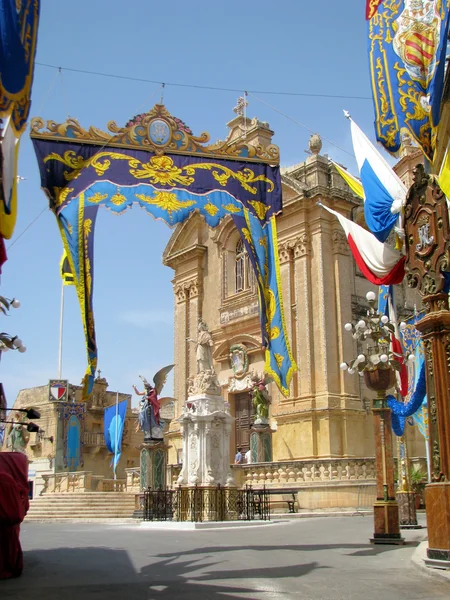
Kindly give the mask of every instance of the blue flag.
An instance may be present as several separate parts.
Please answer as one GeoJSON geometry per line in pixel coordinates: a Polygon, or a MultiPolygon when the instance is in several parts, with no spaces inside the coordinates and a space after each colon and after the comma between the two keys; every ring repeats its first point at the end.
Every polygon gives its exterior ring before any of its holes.
{"type": "Polygon", "coordinates": [[[104,436],[107,449],[114,455],[112,462],[115,474],[116,468],[121,456],[121,446],[128,400],[120,402],[118,405],[113,405],[105,409],[104,414],[104,436]]]}

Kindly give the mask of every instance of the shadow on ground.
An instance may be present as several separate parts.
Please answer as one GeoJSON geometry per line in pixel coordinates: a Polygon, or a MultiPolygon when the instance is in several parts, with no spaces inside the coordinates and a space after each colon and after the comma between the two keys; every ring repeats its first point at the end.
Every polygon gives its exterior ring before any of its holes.
{"type": "Polygon", "coordinates": [[[246,556],[263,551],[268,558],[285,551],[304,553],[325,550],[351,551],[346,556],[372,556],[394,550],[393,546],[379,546],[344,543],[339,544],[216,546],[196,548],[179,552],[154,554],[150,552],[140,563],[148,561],[140,570],[136,570],[126,550],[103,547],[62,548],[26,551],[24,573],[20,579],[0,582],[0,597],[4,600],[95,600],[157,600],[174,599],[181,593],[184,600],[206,600],[229,597],[259,599],[283,592],[282,578],[301,578],[318,569],[333,571],[333,567],[323,566],[313,561],[292,565],[292,553],[289,558],[290,565],[246,567],[246,563],[235,568],[229,564],[234,560],[233,553],[240,551],[246,556]]]}
{"type": "Polygon", "coordinates": [[[21,579],[0,581],[0,597],[4,600],[76,600],[106,599],[111,600],[157,600],[174,599],[181,593],[184,600],[205,600],[228,597],[247,598],[264,597],[265,591],[274,591],[273,581],[288,577],[299,578],[316,569],[325,568],[313,562],[291,566],[266,567],[242,569],[220,569],[209,571],[211,567],[218,566],[223,558],[223,553],[237,551],[241,547],[222,547],[194,550],[182,554],[198,555],[187,560],[178,560],[181,555],[174,553],[165,557],[148,557],[152,562],[136,573],[126,550],[87,547],[83,548],[61,548],[25,552],[25,568],[21,579]],[[220,561],[210,556],[217,552],[221,553],[220,561]],[[257,589],[247,580],[255,580],[259,581],[257,589]]]}

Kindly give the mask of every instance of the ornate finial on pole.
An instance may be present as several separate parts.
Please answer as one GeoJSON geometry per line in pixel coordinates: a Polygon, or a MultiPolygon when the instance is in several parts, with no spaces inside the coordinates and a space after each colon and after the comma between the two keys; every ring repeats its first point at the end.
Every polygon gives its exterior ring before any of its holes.
{"type": "Polygon", "coordinates": [[[237,105],[234,107],[233,111],[239,116],[244,116],[245,109],[248,105],[248,102],[246,102],[245,98],[241,96],[237,100],[237,105]]]}

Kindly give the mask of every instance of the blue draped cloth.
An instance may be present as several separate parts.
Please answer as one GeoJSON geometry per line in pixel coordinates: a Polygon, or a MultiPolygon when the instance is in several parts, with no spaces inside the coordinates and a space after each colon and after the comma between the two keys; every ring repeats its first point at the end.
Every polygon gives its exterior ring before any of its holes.
{"type": "Polygon", "coordinates": [[[33,142],[41,174],[41,184],[49,197],[51,206],[57,217],[65,248],[74,277],[83,318],[88,356],[88,366],[85,382],[85,397],[91,393],[97,362],[97,348],[92,304],[94,281],[94,232],[98,207],[102,205],[117,214],[121,214],[136,204],[154,217],[162,220],[172,227],[184,221],[195,211],[199,212],[209,226],[216,227],[227,215],[232,217],[249,252],[256,274],[259,291],[262,337],[266,352],[266,370],[284,394],[289,393],[289,383],[296,366],[290,350],[283,315],[275,217],[282,210],[280,167],[264,163],[176,154],[155,155],[140,149],[101,147],[64,140],[53,140],[34,138],[33,142]]]}
{"type": "Polygon", "coordinates": [[[426,366],[423,362],[419,377],[413,394],[410,400],[406,403],[397,401],[394,396],[390,395],[387,398],[388,405],[392,412],[392,429],[397,436],[403,436],[406,418],[414,414],[421,406],[426,396],[426,366]]]}

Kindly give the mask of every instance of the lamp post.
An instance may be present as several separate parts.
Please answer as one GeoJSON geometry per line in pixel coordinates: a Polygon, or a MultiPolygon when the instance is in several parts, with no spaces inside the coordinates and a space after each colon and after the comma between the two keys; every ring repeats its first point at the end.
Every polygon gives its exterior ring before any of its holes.
{"type": "Polygon", "coordinates": [[[381,315],[375,307],[376,295],[371,291],[366,296],[369,306],[366,316],[355,324],[347,323],[344,330],[352,333],[353,338],[365,346],[365,351],[349,363],[343,362],[339,367],[351,374],[358,372],[363,377],[367,387],[378,395],[373,402],[373,416],[375,440],[376,480],[376,501],[374,505],[374,534],[370,541],[375,544],[403,544],[404,540],[400,535],[399,512],[395,494],[392,431],[390,420],[390,410],[387,403],[386,392],[396,384],[395,372],[401,369],[403,358],[390,350],[390,339],[395,330],[394,326],[386,315],[381,315]]]}

